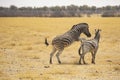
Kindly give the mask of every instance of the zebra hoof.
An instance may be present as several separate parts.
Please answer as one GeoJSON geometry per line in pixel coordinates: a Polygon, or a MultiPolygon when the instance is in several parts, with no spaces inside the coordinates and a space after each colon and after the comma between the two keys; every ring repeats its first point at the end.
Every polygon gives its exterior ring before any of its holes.
{"type": "Polygon", "coordinates": [[[81,65],[82,65],[80,61],[79,63],[81,65]]]}
{"type": "Polygon", "coordinates": [[[50,63],[51,64],[52,64],[51,60],[50,63]]]}
{"type": "Polygon", "coordinates": [[[83,63],[86,65],[88,65],[88,63],[83,63]]]}
{"type": "Polygon", "coordinates": [[[94,63],[96,62],[92,63],[92,64],[96,64],[94,63]]]}
{"type": "Polygon", "coordinates": [[[59,61],[59,64],[61,64],[61,61],[59,61]]]}
{"type": "Polygon", "coordinates": [[[92,64],[95,64],[95,62],[92,62],[92,64]]]}

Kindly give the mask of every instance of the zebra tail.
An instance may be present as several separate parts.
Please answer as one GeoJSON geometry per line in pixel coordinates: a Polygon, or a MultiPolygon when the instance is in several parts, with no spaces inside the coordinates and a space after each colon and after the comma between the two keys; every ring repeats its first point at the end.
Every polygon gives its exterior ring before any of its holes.
{"type": "Polygon", "coordinates": [[[80,42],[82,43],[87,39],[84,38],[79,38],[80,42]]]}
{"type": "Polygon", "coordinates": [[[47,40],[47,38],[45,38],[45,42],[44,42],[46,46],[49,46],[49,44],[47,40]]]}
{"type": "Polygon", "coordinates": [[[81,46],[78,51],[79,55],[81,55],[81,46]]]}

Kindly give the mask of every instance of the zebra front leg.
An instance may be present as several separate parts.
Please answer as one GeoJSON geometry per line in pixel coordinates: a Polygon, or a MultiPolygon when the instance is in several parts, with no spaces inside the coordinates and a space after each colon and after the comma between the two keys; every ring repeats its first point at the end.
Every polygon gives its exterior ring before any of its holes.
{"type": "Polygon", "coordinates": [[[54,54],[56,51],[56,49],[54,47],[50,55],[50,64],[52,64],[52,58],[54,54]]]}
{"type": "Polygon", "coordinates": [[[95,64],[95,59],[97,51],[97,50],[93,52],[92,53],[92,63],[95,64]]]}
{"type": "Polygon", "coordinates": [[[59,57],[63,50],[59,50],[57,54],[56,55],[57,59],[59,64],[61,64],[60,58],[59,57]]]}

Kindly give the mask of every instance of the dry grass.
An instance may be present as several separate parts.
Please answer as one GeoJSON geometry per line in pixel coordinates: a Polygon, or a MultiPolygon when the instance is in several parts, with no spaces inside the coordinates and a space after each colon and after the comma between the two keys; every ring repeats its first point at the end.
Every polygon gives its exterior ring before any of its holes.
{"type": "MultiPolygon", "coordinates": [[[[119,80],[120,78],[120,49],[120,31],[120,18],[103,18],[99,17],[83,18],[18,18],[11,18],[7,17],[9,18],[0,18],[0,80],[97,80],[119,80]],[[76,42],[72,45],[64,50],[63,54],[59,57],[61,57],[62,64],[59,65],[55,56],[54,56],[52,65],[49,64],[49,55],[52,49],[51,45],[47,48],[44,44],[44,38],[47,37],[49,42],[50,43],[53,37],[62,33],[70,29],[72,25],[83,22],[85,22],[89,24],[90,28],[90,31],[94,37],[94,29],[98,28],[102,29],[101,35],[100,45],[96,58],[96,63],[95,65],[91,64],[91,54],[87,54],[85,57],[86,61],[89,65],[78,65],[79,58],[78,51],[77,51],[81,43],[77,42],[76,42]]],[[[81,35],[81,37],[85,37],[87,36],[81,35]]]]}

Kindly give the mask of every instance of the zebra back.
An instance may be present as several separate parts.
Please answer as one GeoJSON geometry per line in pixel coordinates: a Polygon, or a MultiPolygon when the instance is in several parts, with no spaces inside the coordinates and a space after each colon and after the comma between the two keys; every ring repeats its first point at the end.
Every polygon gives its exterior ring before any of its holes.
{"type": "Polygon", "coordinates": [[[52,46],[53,44],[56,48],[63,49],[65,48],[63,47],[66,47],[70,45],[75,41],[79,41],[79,37],[80,35],[84,30],[84,28],[88,27],[88,24],[84,23],[80,23],[80,24],[75,25],[74,24],[72,28],[63,34],[55,37],[52,41],[52,46]]]}

